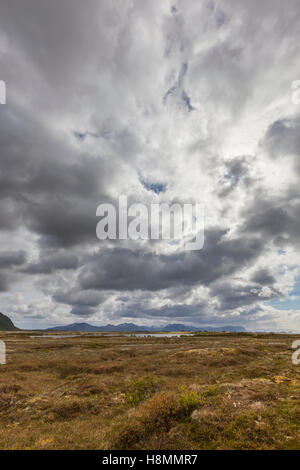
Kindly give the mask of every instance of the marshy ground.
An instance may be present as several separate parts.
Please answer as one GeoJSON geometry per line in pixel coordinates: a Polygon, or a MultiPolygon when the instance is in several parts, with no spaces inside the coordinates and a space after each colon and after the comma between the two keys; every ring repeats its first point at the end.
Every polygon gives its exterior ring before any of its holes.
{"type": "Polygon", "coordinates": [[[31,338],[34,332],[0,333],[0,339],[5,341],[7,349],[7,365],[0,365],[0,449],[261,449],[300,449],[300,365],[292,365],[292,343],[299,335],[204,333],[192,336],[166,338],[93,335],[75,335],[65,338],[31,338]]]}

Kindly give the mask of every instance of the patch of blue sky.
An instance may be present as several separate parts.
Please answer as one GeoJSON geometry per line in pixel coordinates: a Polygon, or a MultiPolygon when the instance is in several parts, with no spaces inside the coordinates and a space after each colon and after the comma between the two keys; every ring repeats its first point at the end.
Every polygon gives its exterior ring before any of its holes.
{"type": "Polygon", "coordinates": [[[166,191],[167,185],[164,183],[157,183],[141,180],[142,185],[149,191],[151,191],[155,193],[156,194],[158,194],[166,191]]]}
{"type": "Polygon", "coordinates": [[[290,292],[288,297],[282,300],[278,299],[274,299],[270,301],[266,301],[265,304],[273,307],[279,310],[300,310],[300,277],[297,277],[292,291],[290,292]]]}

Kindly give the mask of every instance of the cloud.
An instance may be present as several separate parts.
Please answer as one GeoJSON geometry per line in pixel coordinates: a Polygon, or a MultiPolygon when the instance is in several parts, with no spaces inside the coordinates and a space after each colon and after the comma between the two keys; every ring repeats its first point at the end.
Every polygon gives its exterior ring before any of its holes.
{"type": "Polygon", "coordinates": [[[0,272],[0,292],[4,292],[8,290],[9,288],[9,284],[8,275],[7,277],[4,273],[0,272]]]}
{"type": "Polygon", "coordinates": [[[13,252],[15,251],[10,251],[0,252],[0,269],[2,268],[6,268],[14,266],[18,266],[24,264],[26,259],[26,255],[24,251],[18,250],[20,251],[13,252]]]}
{"type": "Polygon", "coordinates": [[[58,270],[75,270],[79,266],[79,262],[78,258],[74,255],[70,253],[57,253],[53,252],[48,255],[43,256],[43,252],[41,252],[39,261],[35,263],[31,263],[22,270],[22,272],[30,274],[50,274],[58,270]]]}
{"type": "Polygon", "coordinates": [[[291,101],[291,83],[298,77],[300,2],[292,0],[289,9],[284,9],[282,0],[229,1],[223,4],[213,1],[176,2],[116,0],[112,1],[87,0],[84,9],[78,0],[39,2],[35,0],[3,0],[1,4],[0,33],[0,78],[7,84],[7,104],[0,107],[1,166],[0,171],[0,284],[2,309],[20,325],[43,326],[87,317],[99,323],[133,318],[141,323],[175,319],[204,324],[242,324],[254,328],[282,328],[288,323],[300,329],[296,308],[290,315],[269,305],[268,300],[289,298],[296,284],[300,264],[299,241],[300,196],[299,191],[299,110],[291,101]],[[99,241],[96,237],[96,206],[105,202],[117,204],[119,195],[126,195],[129,201],[148,205],[154,202],[199,202],[205,204],[205,243],[203,250],[192,252],[173,251],[167,242],[99,241]]]}
{"type": "Polygon", "coordinates": [[[269,271],[269,270],[265,268],[266,269],[260,269],[255,272],[252,278],[253,281],[261,285],[270,285],[274,284],[275,280],[275,279],[269,271]]]}
{"type": "Polygon", "coordinates": [[[200,282],[204,285],[209,284],[220,277],[231,274],[256,258],[261,253],[263,246],[258,239],[243,238],[234,240],[226,240],[224,231],[217,230],[206,233],[205,249],[194,252],[186,252],[170,255],[158,255],[139,250],[119,249],[121,248],[101,250],[98,255],[94,255],[90,263],[86,263],[78,278],[83,289],[96,289],[131,290],[140,289],[154,291],[163,289],[178,285],[191,285],[200,282]]]}

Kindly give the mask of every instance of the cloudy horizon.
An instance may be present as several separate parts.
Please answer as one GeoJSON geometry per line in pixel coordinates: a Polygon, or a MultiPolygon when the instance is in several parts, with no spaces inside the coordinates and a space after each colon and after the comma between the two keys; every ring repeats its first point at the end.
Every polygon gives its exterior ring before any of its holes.
{"type": "Polygon", "coordinates": [[[0,104],[0,209],[0,311],[8,316],[21,328],[44,328],[78,322],[100,325],[130,322],[142,325],[177,323],[199,326],[241,325],[248,330],[300,331],[300,106],[295,98],[295,81],[299,79],[300,3],[293,0],[287,6],[283,0],[223,1],[87,0],[84,5],[77,0],[54,0],[50,2],[2,0],[0,10],[0,78],[6,85],[6,104],[0,104]],[[99,240],[96,236],[96,211],[99,204],[108,202],[116,205],[123,194],[133,203],[203,203],[205,208],[205,236],[203,249],[197,251],[171,250],[169,241],[99,240]]]}

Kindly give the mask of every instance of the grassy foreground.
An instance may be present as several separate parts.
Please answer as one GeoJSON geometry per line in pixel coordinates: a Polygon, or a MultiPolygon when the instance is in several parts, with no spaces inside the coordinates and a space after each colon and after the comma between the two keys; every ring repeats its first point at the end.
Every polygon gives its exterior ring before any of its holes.
{"type": "Polygon", "coordinates": [[[74,334],[73,338],[31,338],[28,332],[0,333],[0,339],[7,343],[7,365],[0,365],[0,449],[264,449],[300,449],[300,367],[291,363],[293,335],[202,334],[178,338],[142,338],[121,336],[82,336],[74,334]]]}

